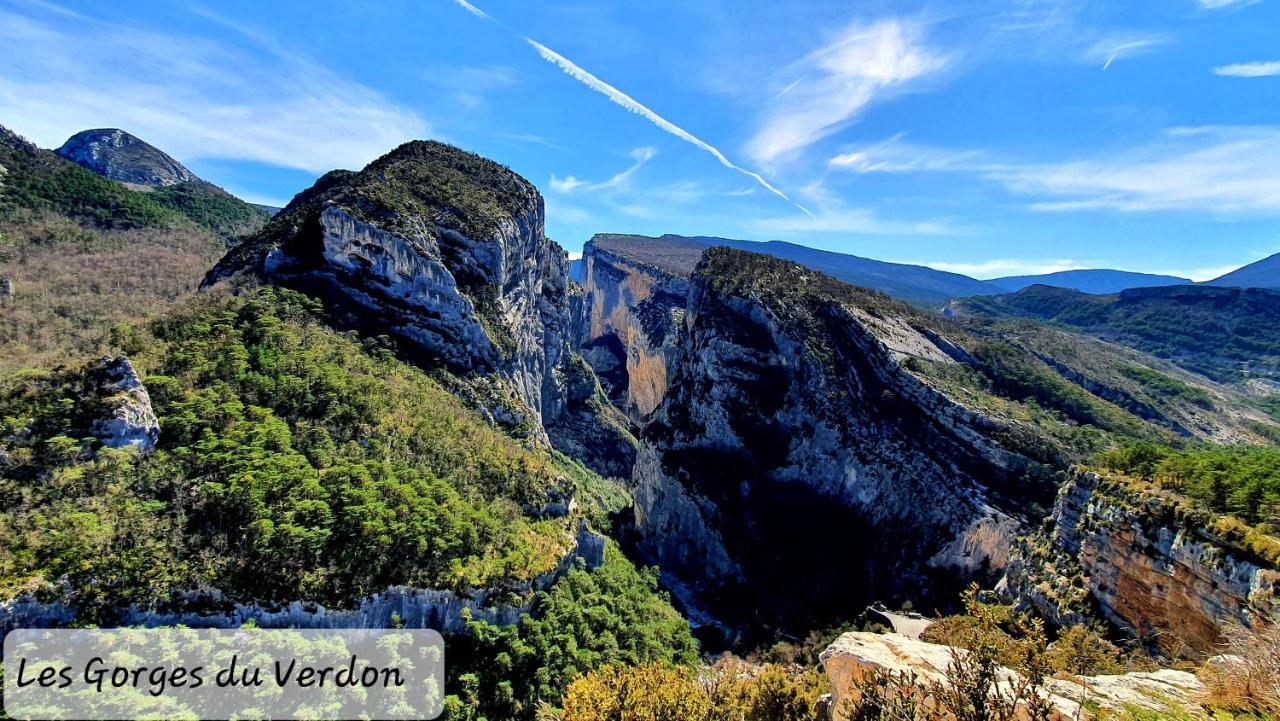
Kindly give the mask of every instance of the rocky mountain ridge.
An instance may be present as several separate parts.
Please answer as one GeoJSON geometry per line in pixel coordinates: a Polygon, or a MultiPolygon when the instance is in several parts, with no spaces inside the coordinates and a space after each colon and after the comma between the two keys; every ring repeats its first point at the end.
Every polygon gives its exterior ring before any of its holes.
{"type": "MultiPolygon", "coordinates": [[[[684,245],[648,244],[622,236],[596,236],[584,252],[586,317],[583,352],[617,403],[643,431],[633,481],[641,551],[660,565],[677,596],[707,624],[723,620],[714,613],[720,598],[749,599],[753,613],[787,615],[778,601],[750,596],[753,579],[771,578],[766,587],[817,588],[847,602],[870,589],[886,597],[931,584],[998,572],[1013,554],[1016,536],[1036,528],[1050,501],[1031,492],[1036,483],[1059,484],[1051,470],[1083,459],[1074,424],[1098,426],[1118,435],[1173,439],[1176,435],[1262,442],[1250,429],[1268,422],[1237,394],[1136,352],[1042,327],[957,325],[789,264],[725,248],[693,254],[684,245]],[[1051,387],[1069,421],[1040,421],[1017,400],[1051,387]],[[848,528],[894,529],[865,534],[836,561],[812,548],[849,547],[848,528]],[[1155,381],[1180,390],[1177,397],[1157,394],[1142,384],[1155,381]],[[806,518],[806,534],[795,536],[794,519],[806,518]],[[891,548],[873,545],[891,536],[891,548]],[[904,538],[904,527],[920,535],[904,538]]],[[[825,599],[807,598],[796,603],[815,613],[825,599]]],[[[1108,559],[1096,569],[1114,568],[1117,559],[1108,559]]]]}
{"type": "Polygon", "coordinates": [[[105,128],[80,131],[72,136],[54,152],[59,155],[110,179],[141,186],[162,187],[201,180],[180,163],[156,147],[120,129],[105,128]]]}
{"type": "Polygon", "coordinates": [[[260,232],[227,255],[206,277],[206,286],[237,276],[254,277],[322,297],[336,316],[368,333],[395,337],[408,357],[466,380],[465,392],[497,422],[541,442],[563,435],[565,444],[589,451],[588,460],[607,473],[617,470],[617,457],[628,457],[630,440],[606,403],[595,402],[595,379],[583,379],[570,341],[574,333],[567,253],[545,235],[543,198],[531,183],[498,164],[440,143],[415,140],[385,155],[360,172],[332,171],[295,199],[260,232]],[[575,434],[589,429],[596,435],[595,442],[581,443],[575,434]],[[602,417],[592,428],[581,415],[602,417]]]}

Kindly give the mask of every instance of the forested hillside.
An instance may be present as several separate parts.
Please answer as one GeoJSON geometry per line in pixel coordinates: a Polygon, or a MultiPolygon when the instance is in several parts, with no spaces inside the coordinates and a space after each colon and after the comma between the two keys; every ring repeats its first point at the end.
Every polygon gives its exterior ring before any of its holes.
{"type": "Polygon", "coordinates": [[[32,366],[44,367],[105,350],[106,333],[113,323],[145,317],[168,308],[173,300],[193,290],[204,272],[241,234],[261,227],[266,215],[201,180],[143,193],[102,177],[0,128],[0,279],[8,281],[0,300],[0,371],[32,366]]]}
{"type": "Polygon", "coordinates": [[[1172,361],[1189,370],[1223,382],[1235,382],[1253,378],[1280,378],[1280,337],[1274,332],[1280,319],[1280,292],[1255,288],[1249,289],[1196,286],[1175,286],[1133,289],[1110,295],[1091,295],[1067,289],[1034,286],[1015,293],[997,296],[969,298],[953,302],[948,309],[952,315],[1030,319],[1055,324],[1132,347],[1172,361]]]}

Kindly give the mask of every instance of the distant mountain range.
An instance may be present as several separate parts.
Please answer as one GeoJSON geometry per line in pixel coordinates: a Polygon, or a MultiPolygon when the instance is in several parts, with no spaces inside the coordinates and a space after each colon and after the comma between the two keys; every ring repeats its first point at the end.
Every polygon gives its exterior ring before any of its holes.
{"type": "Polygon", "coordinates": [[[644,239],[653,252],[645,260],[658,267],[671,263],[687,274],[706,248],[721,246],[763,254],[791,261],[850,284],[879,291],[894,297],[926,304],[935,304],[959,297],[1000,294],[1004,289],[967,276],[917,265],[894,263],[816,249],[782,241],[753,241],[704,236],[687,237],[669,234],[656,238],[637,236],[602,234],[592,239],[597,243],[608,238],[644,239]]]}
{"type": "Polygon", "coordinates": [[[1080,269],[1033,275],[1011,276],[992,279],[985,282],[1010,292],[1015,292],[1033,285],[1042,285],[1070,289],[1093,294],[1113,293],[1132,288],[1151,287],[1192,284],[1192,280],[1176,276],[1151,274],[1108,269],[1080,269]]]}
{"type": "Polygon", "coordinates": [[[1205,285],[1232,287],[1257,288],[1280,288],[1280,254],[1274,254],[1212,280],[1206,282],[1205,285]]]}

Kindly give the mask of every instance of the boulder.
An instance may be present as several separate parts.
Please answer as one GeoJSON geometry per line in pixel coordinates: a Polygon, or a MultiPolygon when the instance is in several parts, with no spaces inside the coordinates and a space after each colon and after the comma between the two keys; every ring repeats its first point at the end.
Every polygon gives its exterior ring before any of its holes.
{"type": "Polygon", "coordinates": [[[91,424],[90,431],[107,448],[135,448],[143,452],[151,451],[158,441],[160,432],[158,419],[154,413],[147,390],[127,357],[105,357],[90,367],[89,372],[98,384],[102,415],[91,424]]]}
{"type": "MultiPolygon", "coordinates": [[[[844,721],[848,718],[848,702],[857,698],[857,684],[870,673],[877,671],[896,674],[913,674],[919,684],[947,683],[947,670],[957,656],[966,652],[943,645],[928,643],[897,634],[851,632],[841,636],[819,656],[831,683],[830,719],[844,721]]],[[[1210,718],[1195,700],[1204,692],[1203,684],[1192,674],[1174,669],[1116,675],[1086,676],[1050,680],[1043,691],[1054,710],[1054,718],[1062,721],[1094,717],[1099,710],[1141,709],[1158,712],[1174,711],[1190,718],[1210,718]]],[[[1000,668],[997,691],[1006,694],[1023,682],[1022,676],[1010,669],[1000,668]]]]}

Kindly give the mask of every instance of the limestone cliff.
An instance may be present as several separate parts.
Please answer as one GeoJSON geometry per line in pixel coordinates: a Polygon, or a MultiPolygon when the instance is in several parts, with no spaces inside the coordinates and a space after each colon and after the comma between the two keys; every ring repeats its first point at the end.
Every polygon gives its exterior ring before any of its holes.
{"type": "Polygon", "coordinates": [[[1035,547],[1034,541],[1011,566],[1005,583],[1010,591],[1051,618],[1067,623],[1078,621],[1080,612],[1088,607],[1086,592],[1105,618],[1150,643],[1174,651],[1213,654],[1224,624],[1233,623],[1253,628],[1280,621],[1280,567],[1215,531],[1209,515],[1183,508],[1173,499],[1133,489],[1091,473],[1080,473],[1061,489],[1048,527],[1035,547]]]}
{"type": "MultiPolygon", "coordinates": [[[[416,141],[401,146],[357,173],[334,170],[292,201],[263,231],[228,254],[209,274],[206,284],[245,274],[322,297],[338,320],[369,334],[393,335],[411,361],[442,367],[464,382],[459,390],[499,422],[540,441],[555,436],[557,424],[589,411],[582,394],[571,396],[567,385],[577,372],[570,343],[572,313],[566,252],[545,236],[543,199],[531,183],[496,163],[440,143],[416,141]]],[[[614,432],[604,443],[592,444],[605,456],[626,439],[614,432]]]]}
{"type": "Polygon", "coordinates": [[[721,247],[708,251],[690,279],[682,329],[673,345],[665,395],[647,421],[633,479],[641,550],[661,566],[670,585],[689,607],[702,607],[731,624],[809,623],[847,611],[851,603],[901,594],[923,596],[1001,567],[1018,523],[1009,509],[1033,507],[1048,496],[1047,487],[1021,480],[1027,461],[989,438],[1006,424],[966,409],[907,369],[911,358],[951,364],[952,344],[936,332],[923,332],[911,310],[876,293],[858,290],[796,265],[721,247]]]}
{"type": "Polygon", "coordinates": [[[664,398],[683,323],[684,309],[689,289],[687,277],[698,257],[679,262],[665,262],[661,266],[638,259],[623,236],[597,235],[584,248],[585,271],[582,284],[585,291],[586,319],[579,340],[584,357],[595,371],[610,398],[637,423],[657,408],[664,398]]]}
{"type": "Polygon", "coordinates": [[[154,448],[160,437],[159,421],[153,411],[149,394],[128,358],[121,356],[104,358],[89,367],[86,372],[97,385],[100,414],[91,424],[90,431],[106,448],[133,448],[146,453],[154,448]]]}

